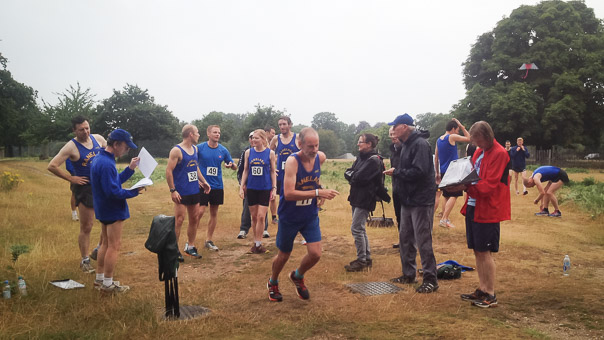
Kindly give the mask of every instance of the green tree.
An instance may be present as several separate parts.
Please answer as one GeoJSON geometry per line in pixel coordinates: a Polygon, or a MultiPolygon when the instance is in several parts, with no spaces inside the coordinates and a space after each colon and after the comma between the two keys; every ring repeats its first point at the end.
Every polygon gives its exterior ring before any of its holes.
{"type": "Polygon", "coordinates": [[[544,1],[534,6],[522,6],[513,11],[509,17],[501,20],[494,29],[479,36],[464,64],[464,81],[467,93],[454,110],[454,116],[463,121],[472,122],[486,120],[492,124],[497,138],[501,141],[521,136],[528,137],[527,142],[541,147],[586,145],[590,148],[600,147],[604,142],[602,131],[604,127],[604,31],[602,23],[582,1],[544,1]],[[527,72],[517,69],[524,63],[536,63],[540,69],[527,72]]]}
{"type": "Polygon", "coordinates": [[[32,134],[42,135],[47,141],[63,141],[73,137],[71,122],[72,118],[79,115],[86,117],[90,119],[94,114],[95,95],[91,93],[91,88],[83,90],[78,82],[75,87],[71,85],[62,93],[56,93],[58,104],[51,105],[43,101],[43,105],[42,116],[37,126],[31,128],[32,134]]]}
{"type": "Polygon", "coordinates": [[[0,55],[0,62],[3,68],[0,72],[0,145],[5,147],[5,154],[8,158],[13,156],[12,149],[13,146],[20,146],[35,143],[31,135],[26,133],[31,124],[39,120],[41,115],[39,108],[36,103],[37,93],[34,89],[13,79],[12,74],[6,68],[7,59],[0,55]]]}
{"type": "Polygon", "coordinates": [[[340,144],[339,139],[333,130],[319,129],[318,131],[320,143],[319,148],[322,152],[324,152],[327,158],[332,158],[336,157],[340,155],[340,144]]]}
{"type": "Polygon", "coordinates": [[[312,120],[311,125],[317,131],[321,129],[326,130],[330,130],[336,132],[338,131],[339,121],[335,114],[330,112],[321,112],[314,115],[312,120]]]}
{"type": "Polygon", "coordinates": [[[436,139],[444,133],[446,129],[446,125],[452,118],[450,114],[439,114],[427,112],[429,113],[418,114],[415,120],[416,128],[420,130],[425,130],[429,131],[430,135],[428,139],[429,143],[432,147],[433,152],[435,148],[436,139]]]}
{"type": "Polygon", "coordinates": [[[179,139],[180,131],[180,127],[178,119],[168,110],[167,106],[156,104],[153,97],[149,95],[148,90],[143,90],[136,85],[127,84],[121,91],[115,89],[112,96],[103,100],[101,104],[97,106],[91,129],[96,133],[108,136],[110,132],[117,128],[121,128],[130,132],[135,140],[171,139],[169,140],[179,139]]]}

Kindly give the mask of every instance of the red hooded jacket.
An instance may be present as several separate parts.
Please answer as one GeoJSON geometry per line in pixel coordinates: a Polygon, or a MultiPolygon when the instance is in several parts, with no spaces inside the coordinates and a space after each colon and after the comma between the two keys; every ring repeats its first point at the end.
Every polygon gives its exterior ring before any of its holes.
{"type": "Polygon", "coordinates": [[[502,221],[511,219],[511,208],[509,184],[509,178],[506,173],[506,183],[502,183],[501,179],[509,161],[509,156],[506,150],[494,139],[491,149],[485,150],[478,148],[474,154],[472,160],[473,165],[483,151],[484,156],[481,162],[479,175],[481,179],[474,185],[470,185],[467,189],[466,201],[460,212],[465,216],[467,207],[468,195],[476,199],[476,204],[474,216],[474,221],[480,223],[497,223],[502,221]]]}

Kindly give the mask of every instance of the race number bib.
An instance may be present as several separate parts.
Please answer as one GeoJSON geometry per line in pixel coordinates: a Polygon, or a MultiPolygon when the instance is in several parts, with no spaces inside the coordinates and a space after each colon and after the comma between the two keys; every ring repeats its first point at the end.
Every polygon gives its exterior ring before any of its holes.
{"type": "Polygon", "coordinates": [[[287,162],[283,161],[281,165],[282,165],[281,168],[283,171],[285,168],[285,163],[287,162]]]}
{"type": "Polygon", "coordinates": [[[207,175],[210,176],[217,176],[218,174],[218,168],[216,167],[207,167],[207,175]]]}
{"type": "Polygon", "coordinates": [[[187,173],[189,182],[194,182],[198,180],[198,176],[196,171],[192,172],[189,172],[187,173]]]}
{"type": "Polygon", "coordinates": [[[307,206],[311,205],[311,204],[313,200],[312,198],[309,199],[296,201],[296,206],[307,206]]]}
{"type": "Polygon", "coordinates": [[[260,166],[252,166],[251,168],[251,172],[253,176],[262,176],[263,174],[263,168],[260,166]]]}

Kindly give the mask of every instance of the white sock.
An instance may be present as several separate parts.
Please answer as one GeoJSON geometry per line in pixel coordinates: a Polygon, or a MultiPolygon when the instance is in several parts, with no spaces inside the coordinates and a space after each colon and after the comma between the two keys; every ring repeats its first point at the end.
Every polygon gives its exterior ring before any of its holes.
{"type": "MultiPolygon", "coordinates": [[[[113,282],[113,278],[106,278],[106,276],[103,280],[103,286],[107,287],[111,286],[113,282]]],[[[102,275],[104,275],[103,273],[102,275]]]]}
{"type": "Polygon", "coordinates": [[[192,245],[188,245],[187,248],[187,250],[190,250],[194,248],[196,246],[192,245]]]}
{"type": "Polygon", "coordinates": [[[85,257],[83,257],[81,262],[83,263],[85,262],[89,262],[90,260],[91,259],[87,256],[85,257]]]}
{"type": "Polygon", "coordinates": [[[104,280],[104,273],[98,274],[97,272],[96,277],[96,281],[99,281],[104,280]]]}
{"type": "Polygon", "coordinates": [[[261,241],[255,241],[255,243],[256,247],[260,247],[262,243],[261,241]]]}

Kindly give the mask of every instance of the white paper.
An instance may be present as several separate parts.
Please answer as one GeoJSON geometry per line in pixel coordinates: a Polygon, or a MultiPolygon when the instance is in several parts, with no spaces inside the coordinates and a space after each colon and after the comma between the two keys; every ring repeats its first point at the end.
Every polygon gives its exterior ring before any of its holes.
{"type": "Polygon", "coordinates": [[[158,164],[158,163],[143,146],[138,156],[140,159],[138,166],[138,167],[141,172],[145,177],[150,178],[154,170],[158,164]]]}
{"type": "Polygon", "coordinates": [[[152,180],[149,178],[144,178],[140,180],[135,184],[131,187],[124,190],[131,190],[136,189],[142,187],[149,186],[153,184],[152,180]]]}
{"type": "Polygon", "coordinates": [[[55,286],[64,289],[68,289],[83,288],[86,286],[85,285],[70,279],[65,279],[67,280],[63,280],[51,281],[50,283],[55,286]]]}
{"type": "Polygon", "coordinates": [[[461,158],[450,162],[447,170],[445,174],[440,183],[439,188],[461,184],[468,184],[479,179],[474,170],[469,156],[465,158],[461,158]]]}

